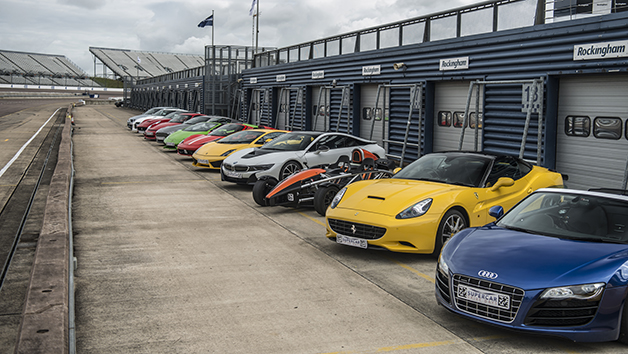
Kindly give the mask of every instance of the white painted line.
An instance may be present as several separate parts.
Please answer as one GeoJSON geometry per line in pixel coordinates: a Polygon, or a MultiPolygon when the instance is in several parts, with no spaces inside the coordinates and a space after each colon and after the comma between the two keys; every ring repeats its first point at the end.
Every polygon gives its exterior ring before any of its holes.
{"type": "Polygon", "coordinates": [[[0,171],[0,178],[8,169],[18,158],[25,149],[43,129],[53,117],[61,108],[58,108],[48,119],[31,138],[24,144],[16,154],[0,171]]]}

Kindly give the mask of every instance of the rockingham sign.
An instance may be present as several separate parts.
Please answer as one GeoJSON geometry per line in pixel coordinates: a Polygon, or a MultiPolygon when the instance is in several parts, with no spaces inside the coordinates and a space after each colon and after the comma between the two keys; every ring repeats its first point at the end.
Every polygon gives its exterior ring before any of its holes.
{"type": "Polygon", "coordinates": [[[627,46],[628,48],[628,39],[623,41],[607,42],[596,43],[592,44],[574,45],[573,56],[573,60],[584,60],[599,59],[623,57],[628,57],[627,46]]]}
{"type": "Polygon", "coordinates": [[[440,60],[439,70],[441,71],[456,70],[469,69],[469,57],[463,57],[444,59],[440,60]]]}

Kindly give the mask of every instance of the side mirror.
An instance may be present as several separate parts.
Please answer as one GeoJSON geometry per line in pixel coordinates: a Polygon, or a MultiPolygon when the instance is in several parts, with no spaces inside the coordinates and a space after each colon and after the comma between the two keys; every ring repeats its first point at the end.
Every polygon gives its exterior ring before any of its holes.
{"type": "Polygon", "coordinates": [[[497,219],[501,218],[504,214],[504,211],[502,206],[496,205],[497,206],[492,206],[489,210],[489,215],[497,219]]]}
{"type": "Polygon", "coordinates": [[[503,178],[499,178],[497,182],[492,186],[490,190],[493,191],[495,191],[502,187],[509,187],[513,185],[514,185],[515,181],[511,178],[507,177],[501,177],[503,178]]]}
{"type": "Polygon", "coordinates": [[[327,152],[331,149],[328,146],[324,145],[320,145],[315,152],[316,153],[327,152]]]}
{"type": "Polygon", "coordinates": [[[393,174],[397,174],[402,168],[400,167],[398,167],[393,170],[393,174]]]}

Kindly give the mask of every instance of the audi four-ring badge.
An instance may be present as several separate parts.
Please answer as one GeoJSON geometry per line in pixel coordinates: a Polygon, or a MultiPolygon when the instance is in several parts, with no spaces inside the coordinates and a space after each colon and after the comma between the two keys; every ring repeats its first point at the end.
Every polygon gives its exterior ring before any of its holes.
{"type": "Polygon", "coordinates": [[[618,340],[628,344],[628,270],[628,229],[625,225],[628,218],[628,197],[617,192],[591,191],[548,188],[536,190],[504,215],[502,206],[493,206],[488,213],[498,220],[481,227],[467,228],[450,238],[443,248],[437,263],[435,293],[437,302],[450,311],[462,316],[497,326],[538,334],[560,336],[574,341],[593,342],[618,340]]]}

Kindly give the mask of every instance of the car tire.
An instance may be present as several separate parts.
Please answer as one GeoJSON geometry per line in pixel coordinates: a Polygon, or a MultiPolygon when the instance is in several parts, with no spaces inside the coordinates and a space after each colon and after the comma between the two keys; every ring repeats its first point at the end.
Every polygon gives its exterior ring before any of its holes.
{"type": "Polygon", "coordinates": [[[253,198],[256,203],[261,206],[268,206],[269,204],[267,198],[266,200],[266,195],[276,186],[277,182],[273,179],[265,179],[256,181],[253,187],[252,192],[253,198]]]}
{"type": "Polygon", "coordinates": [[[628,300],[625,300],[623,310],[622,317],[620,322],[620,326],[619,335],[617,340],[622,343],[624,344],[628,344],[628,300]]]}
{"type": "Polygon", "coordinates": [[[293,174],[301,170],[302,168],[300,164],[298,162],[294,161],[289,161],[283,165],[278,176],[280,181],[293,174]]]}
{"type": "Polygon", "coordinates": [[[339,187],[335,185],[331,185],[329,186],[321,187],[317,189],[314,195],[314,208],[316,212],[322,216],[325,216],[328,207],[335,196],[339,190],[339,187]]]}
{"type": "Polygon", "coordinates": [[[451,237],[456,233],[469,226],[467,221],[465,217],[459,210],[455,209],[449,209],[445,214],[441,220],[439,224],[436,237],[434,250],[432,254],[437,255],[439,254],[443,246],[447,241],[451,237]]]}

